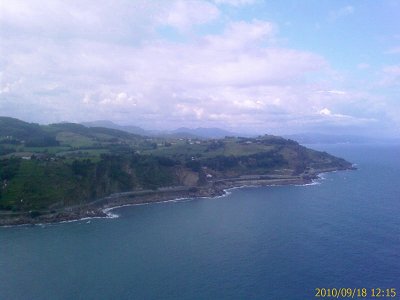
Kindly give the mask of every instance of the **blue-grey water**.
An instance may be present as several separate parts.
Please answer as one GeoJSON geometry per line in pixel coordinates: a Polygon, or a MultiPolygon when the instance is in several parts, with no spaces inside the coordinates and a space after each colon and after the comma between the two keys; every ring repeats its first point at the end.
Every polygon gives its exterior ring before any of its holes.
{"type": "Polygon", "coordinates": [[[316,147],[357,163],[359,170],[326,174],[320,184],[308,186],[290,186],[236,189],[229,196],[213,199],[197,199],[185,202],[156,204],[128,207],[114,210],[121,217],[114,219],[96,219],[63,224],[40,226],[0,228],[0,299],[315,299],[315,288],[395,288],[400,295],[400,146],[367,146],[341,145],[316,147]]]}

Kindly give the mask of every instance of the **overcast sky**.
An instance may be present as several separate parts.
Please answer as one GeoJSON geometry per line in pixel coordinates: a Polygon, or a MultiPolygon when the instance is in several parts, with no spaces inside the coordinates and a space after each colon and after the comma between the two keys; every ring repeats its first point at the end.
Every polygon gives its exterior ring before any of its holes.
{"type": "Polygon", "coordinates": [[[61,0],[0,0],[0,115],[14,117],[33,122],[46,123],[66,121],[78,122],[108,119],[119,124],[137,125],[149,129],[171,129],[179,127],[220,127],[238,132],[279,134],[301,132],[375,134],[400,137],[400,1],[393,0],[337,1],[318,0],[280,1],[242,0],[184,0],[172,1],[115,0],[111,1],[61,0]]]}

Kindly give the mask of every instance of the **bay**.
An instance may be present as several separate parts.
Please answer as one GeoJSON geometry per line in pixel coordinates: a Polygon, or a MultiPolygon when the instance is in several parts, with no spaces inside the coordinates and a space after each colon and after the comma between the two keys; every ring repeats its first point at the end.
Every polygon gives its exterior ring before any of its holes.
{"type": "Polygon", "coordinates": [[[358,170],[323,174],[324,178],[313,185],[301,186],[251,187],[231,190],[226,197],[197,199],[127,207],[113,210],[120,217],[115,219],[95,219],[62,224],[0,228],[0,299],[313,299],[317,288],[396,288],[400,295],[400,146],[388,145],[346,145],[316,145],[310,146],[345,158],[357,164],[358,170]]]}

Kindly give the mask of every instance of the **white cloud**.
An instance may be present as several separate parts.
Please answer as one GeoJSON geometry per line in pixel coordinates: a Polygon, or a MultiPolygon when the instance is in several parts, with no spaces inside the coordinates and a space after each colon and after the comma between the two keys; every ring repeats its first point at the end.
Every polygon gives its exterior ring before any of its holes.
{"type": "MultiPolygon", "coordinates": [[[[40,122],[75,121],[110,119],[116,122],[135,124],[152,128],[171,128],[181,126],[225,126],[261,132],[279,131],[282,127],[293,126],[300,129],[321,122],[343,122],[343,118],[331,111],[345,112],[350,105],[359,105],[363,108],[371,106],[364,95],[358,95],[353,91],[341,91],[327,61],[316,53],[294,49],[280,45],[278,27],[274,23],[260,20],[242,21],[229,21],[223,19],[224,28],[200,36],[192,37],[187,41],[174,42],[156,34],[158,26],[171,26],[183,31],[194,26],[222,20],[221,13],[213,3],[204,1],[138,1],[119,0],[112,3],[89,1],[82,2],[54,1],[44,3],[37,1],[6,1],[6,11],[0,15],[0,23],[5,29],[0,32],[3,53],[1,63],[0,109],[2,113],[40,122]]],[[[245,4],[246,1],[232,1],[232,5],[245,4]]]]}
{"type": "MultiPolygon", "coordinates": [[[[103,96],[104,98],[98,102],[98,104],[103,105],[109,106],[112,105],[122,106],[124,108],[128,108],[132,106],[136,106],[137,102],[133,96],[129,96],[127,93],[123,92],[118,92],[120,93],[111,93],[105,96],[103,96]]],[[[84,100],[86,100],[86,94],[83,100],[84,104],[89,102],[84,100]]]]}
{"type": "Polygon", "coordinates": [[[329,19],[332,21],[334,21],[340,18],[348,16],[354,14],[355,10],[354,6],[348,5],[334,11],[331,11],[329,15],[329,19]]]}
{"type": "Polygon", "coordinates": [[[319,113],[320,115],[333,118],[344,119],[353,119],[353,117],[348,115],[340,114],[336,113],[332,113],[330,109],[326,108],[324,108],[319,111],[319,113]]]}
{"type": "Polygon", "coordinates": [[[336,127],[348,127],[350,128],[356,126],[367,126],[373,124],[377,122],[377,120],[373,118],[369,118],[357,117],[349,115],[344,114],[332,113],[331,109],[325,108],[324,108],[318,111],[318,115],[322,116],[324,120],[316,120],[316,123],[324,123],[324,126],[334,125],[332,126],[336,127]]]}
{"type": "Polygon", "coordinates": [[[220,13],[217,7],[211,3],[203,1],[191,0],[180,0],[171,2],[169,6],[165,10],[159,17],[160,24],[167,25],[174,27],[182,31],[186,31],[190,29],[193,25],[197,25],[207,23],[214,20],[218,17],[220,13]]]}
{"type": "Polygon", "coordinates": [[[34,0],[27,1],[21,0],[2,0],[0,18],[0,27],[7,30],[2,30],[2,35],[10,37],[17,36],[24,38],[36,38],[41,37],[58,41],[62,41],[74,39],[87,39],[105,42],[129,42],[141,40],[153,34],[157,25],[156,21],[160,13],[167,11],[172,2],[168,1],[124,0],[117,0],[112,2],[104,0],[90,1],[72,1],[54,0],[50,1],[34,0]]]}
{"type": "Polygon", "coordinates": [[[338,90],[320,90],[322,91],[318,91],[318,93],[324,93],[336,95],[344,95],[348,94],[344,91],[338,90]]]}
{"type": "MultiPolygon", "coordinates": [[[[324,59],[312,53],[284,48],[273,47],[262,44],[271,37],[270,23],[253,22],[229,24],[222,35],[207,36],[188,44],[175,43],[163,41],[150,41],[134,47],[126,45],[80,40],[73,42],[62,42],[45,39],[36,39],[35,43],[40,43],[41,47],[25,50],[26,40],[22,44],[17,40],[7,39],[7,46],[10,51],[5,60],[5,72],[8,76],[25,78],[25,85],[20,89],[14,91],[14,96],[25,99],[39,107],[48,103],[57,103],[58,108],[48,117],[65,120],[67,115],[74,117],[70,120],[99,119],[112,118],[116,121],[125,122],[133,120],[144,126],[156,126],[155,119],[171,124],[177,120],[190,123],[199,120],[206,122],[219,122],[223,120],[234,125],[237,118],[248,124],[254,124],[254,110],[266,115],[276,113],[277,102],[281,105],[282,113],[289,113],[297,106],[296,101],[301,98],[297,89],[310,89],[304,83],[305,75],[317,71],[322,71],[327,67],[324,59]],[[49,83],[55,84],[62,93],[48,89],[49,83]],[[246,38],[244,31],[254,32],[246,38]],[[42,101],[46,91],[46,101],[42,101]],[[291,88],[292,84],[301,86],[291,88]]],[[[257,122],[261,126],[267,126],[259,115],[257,122]]]]}
{"type": "Polygon", "coordinates": [[[237,7],[241,6],[254,4],[257,1],[255,0],[214,0],[215,3],[219,5],[231,5],[237,7]]]}
{"type": "Polygon", "coordinates": [[[238,22],[232,22],[228,23],[227,27],[223,35],[217,36],[209,36],[208,39],[211,43],[218,44],[232,48],[245,46],[248,43],[263,41],[271,41],[274,37],[276,33],[276,27],[273,23],[264,21],[257,20],[253,20],[250,22],[246,22],[242,21],[238,22]]]}
{"type": "Polygon", "coordinates": [[[324,108],[320,110],[319,113],[319,114],[327,116],[330,116],[332,114],[330,110],[328,108],[324,108]]]}
{"type": "Polygon", "coordinates": [[[234,99],[233,104],[241,109],[245,109],[258,110],[262,109],[265,105],[265,104],[263,101],[257,100],[243,99],[245,100],[235,100],[234,99]]]}

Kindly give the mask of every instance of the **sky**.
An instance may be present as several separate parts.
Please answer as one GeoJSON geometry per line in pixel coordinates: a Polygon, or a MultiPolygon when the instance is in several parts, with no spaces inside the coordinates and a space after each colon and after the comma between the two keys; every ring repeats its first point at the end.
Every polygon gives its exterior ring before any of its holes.
{"type": "Polygon", "coordinates": [[[122,125],[136,125],[148,129],[168,130],[180,127],[217,127],[241,133],[264,134],[289,134],[307,132],[337,134],[378,135],[382,137],[400,137],[400,0],[366,0],[362,1],[324,0],[171,0],[167,1],[121,0],[106,1],[100,0],[0,0],[0,115],[43,124],[66,121],[77,122],[109,120],[122,125]]]}

